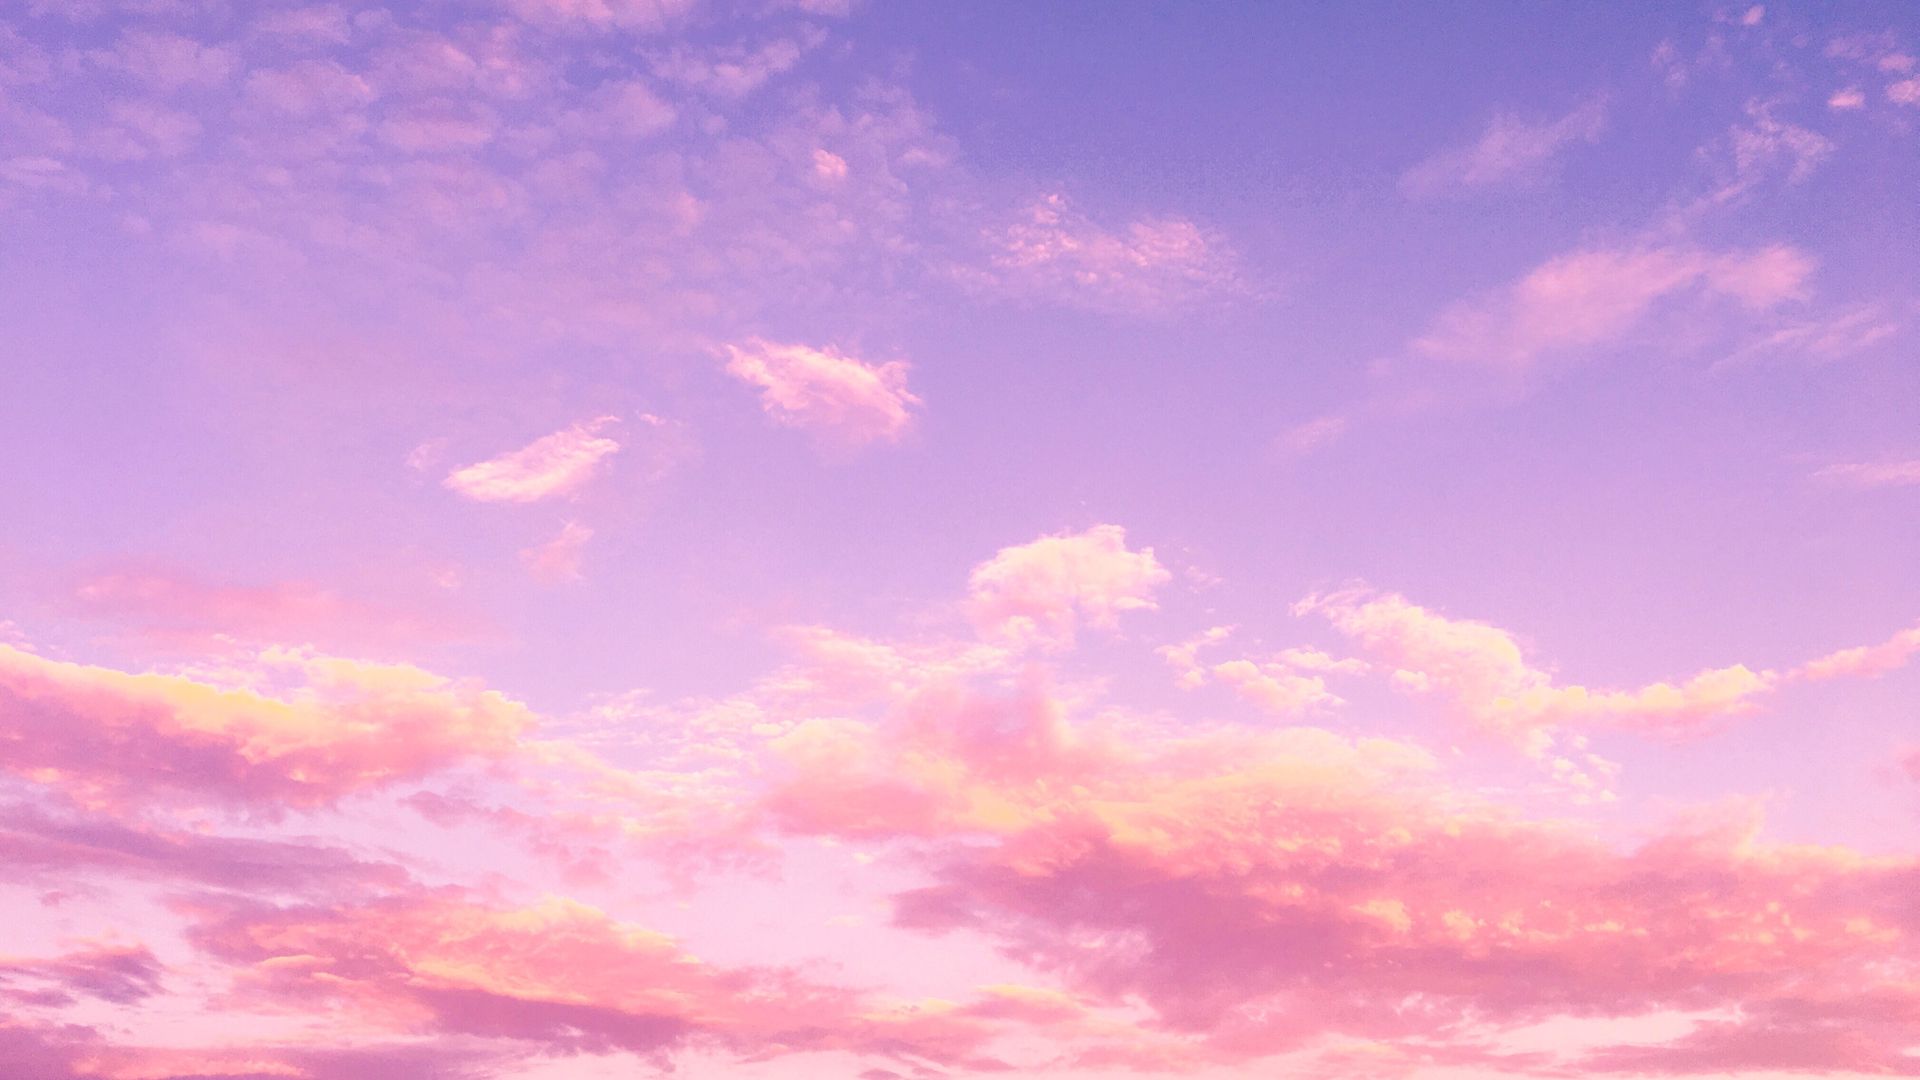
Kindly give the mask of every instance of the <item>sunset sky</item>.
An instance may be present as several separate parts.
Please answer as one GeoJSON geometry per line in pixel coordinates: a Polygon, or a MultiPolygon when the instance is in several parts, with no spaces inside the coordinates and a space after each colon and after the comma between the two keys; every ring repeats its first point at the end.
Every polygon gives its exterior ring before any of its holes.
{"type": "Polygon", "coordinates": [[[829,1080],[1920,1076],[1920,4],[1170,3],[719,0],[0,0],[0,1079],[23,1080],[829,1080]]]}

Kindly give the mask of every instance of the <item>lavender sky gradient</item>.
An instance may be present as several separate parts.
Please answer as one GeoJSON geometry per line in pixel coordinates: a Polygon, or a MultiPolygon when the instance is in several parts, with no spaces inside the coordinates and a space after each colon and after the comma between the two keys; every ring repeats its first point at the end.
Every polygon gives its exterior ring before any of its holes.
{"type": "Polygon", "coordinates": [[[0,1075],[13,1080],[586,1080],[656,1074],[748,1080],[1920,1075],[1920,8],[1914,5],[850,3],[846,0],[499,0],[291,4],[214,0],[0,0],[0,1075]]]}

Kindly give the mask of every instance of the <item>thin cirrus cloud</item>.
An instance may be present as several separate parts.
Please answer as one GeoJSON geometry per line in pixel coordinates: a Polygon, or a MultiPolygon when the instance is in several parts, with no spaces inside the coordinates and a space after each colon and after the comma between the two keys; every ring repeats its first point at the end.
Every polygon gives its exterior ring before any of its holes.
{"type": "Polygon", "coordinates": [[[907,388],[908,365],[903,360],[872,364],[830,346],[816,347],[754,339],[725,347],[727,373],[760,390],[763,409],[776,423],[813,432],[825,439],[855,445],[898,440],[909,428],[922,401],[907,388]]]}
{"type": "Polygon", "coordinates": [[[1578,145],[1597,141],[1605,129],[1608,110],[1604,101],[1594,100],[1552,120],[1534,121],[1510,114],[1497,115],[1478,139],[1468,145],[1446,150],[1410,168],[1401,178],[1401,190],[1410,196],[1421,198],[1537,183],[1558,156],[1578,145]]]}
{"type": "Polygon", "coordinates": [[[1815,260],[1788,244],[1719,252],[1672,244],[1625,248],[1597,248],[1558,256],[1536,267],[1511,284],[1445,310],[1409,348],[1417,356],[1521,372],[1544,360],[1614,342],[1642,327],[1662,302],[1696,299],[1727,299],[1750,311],[1763,311],[1804,296],[1815,260]]]}
{"type": "Polygon", "coordinates": [[[533,502],[573,492],[587,482],[609,457],[621,450],[621,443],[600,432],[618,420],[609,416],[592,420],[540,438],[520,449],[452,471],[444,480],[446,487],[468,498],[485,502],[533,502]]]}
{"type": "Polygon", "coordinates": [[[986,230],[987,263],[956,271],[963,283],[1021,301],[1044,300],[1064,306],[1122,315],[1161,315],[1214,299],[1243,294],[1248,288],[1237,253],[1223,236],[1190,220],[1173,216],[1142,218],[1112,226],[1096,220],[1059,193],[1040,196],[1009,224],[986,230]]]}
{"type": "Polygon", "coordinates": [[[1835,485],[1860,489],[1894,488],[1920,485],[1920,459],[1871,462],[1845,462],[1823,467],[1813,474],[1815,479],[1835,485]]]}

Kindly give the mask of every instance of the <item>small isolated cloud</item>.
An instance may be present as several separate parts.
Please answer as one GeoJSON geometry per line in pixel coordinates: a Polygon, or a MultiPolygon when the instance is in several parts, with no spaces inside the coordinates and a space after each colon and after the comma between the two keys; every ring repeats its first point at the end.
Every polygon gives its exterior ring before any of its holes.
{"type": "Polygon", "coordinates": [[[1080,622],[1109,629],[1122,611],[1156,609],[1153,592],[1172,578],[1150,549],[1128,550],[1124,527],[1103,523],[1083,532],[1052,535],[1002,550],[971,572],[968,604],[975,623],[985,635],[1058,646],[1070,645],[1080,622]]]}
{"type": "Polygon", "coordinates": [[[586,482],[603,461],[622,447],[615,439],[598,434],[604,427],[618,422],[616,417],[606,416],[574,426],[539,439],[521,449],[452,471],[445,480],[445,486],[467,497],[484,502],[532,502],[573,491],[586,482]]]}
{"type": "Polygon", "coordinates": [[[779,424],[808,430],[852,444],[897,440],[910,425],[921,400],[906,388],[908,365],[903,360],[874,364],[847,355],[829,345],[819,348],[796,344],[781,344],[756,338],[727,348],[726,372],[761,389],[763,410],[779,424]]]}
{"type": "Polygon", "coordinates": [[[1345,435],[1350,424],[1346,416],[1334,414],[1320,417],[1298,424],[1281,434],[1277,441],[1278,448],[1290,456],[1303,456],[1335,443],[1345,435]]]}
{"type": "Polygon", "coordinates": [[[1221,236],[1191,221],[1174,217],[1141,219],[1116,227],[1105,226],[1074,208],[1062,195],[1050,194],[1036,201],[1009,226],[988,231],[989,266],[961,272],[963,280],[1014,297],[1118,314],[1156,314],[1191,305],[1207,297],[1243,291],[1238,257],[1221,236]]]}
{"type": "Polygon", "coordinates": [[[1401,178],[1401,190],[1413,198],[1527,184],[1539,180],[1556,157],[1573,145],[1597,141],[1606,126],[1606,103],[1596,99],[1554,120],[1535,121],[1508,114],[1496,116],[1483,134],[1470,145],[1446,150],[1412,167],[1401,178]]]}
{"type": "Polygon", "coordinates": [[[1713,252],[1687,246],[1662,246],[1579,251],[1549,260],[1507,287],[1448,308],[1411,347],[1415,355],[1524,371],[1541,359],[1576,349],[1609,343],[1638,328],[1660,301],[1688,296],[1728,298],[1750,309],[1765,309],[1802,296],[1815,264],[1809,255],[1785,244],[1738,251],[1713,252]]]}
{"type": "Polygon", "coordinates": [[[1865,95],[1858,88],[1848,88],[1833,93],[1828,100],[1829,107],[1838,110],[1859,109],[1865,105],[1865,95]]]}
{"type": "Polygon", "coordinates": [[[1828,466],[1813,473],[1816,479],[1832,484],[1860,489],[1871,489],[1920,485],[1920,459],[1891,461],[1843,463],[1828,466]]]}
{"type": "Polygon", "coordinates": [[[521,551],[520,556],[531,572],[542,581],[555,582],[577,580],[581,577],[580,566],[585,547],[594,535],[593,529],[569,520],[552,539],[521,551]]]}

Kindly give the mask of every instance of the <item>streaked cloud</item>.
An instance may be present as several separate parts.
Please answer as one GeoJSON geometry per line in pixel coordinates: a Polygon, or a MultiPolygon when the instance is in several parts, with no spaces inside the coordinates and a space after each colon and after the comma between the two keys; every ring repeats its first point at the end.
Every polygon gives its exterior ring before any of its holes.
{"type": "Polygon", "coordinates": [[[1727,299],[1748,310],[1763,311],[1804,296],[1816,263],[1807,253],[1788,245],[1716,252],[1690,246],[1656,245],[1647,247],[1590,249],[1559,256],[1537,266],[1512,284],[1447,308],[1410,347],[1419,356],[1520,372],[1544,360],[1616,342],[1642,327],[1663,301],[1727,299]]]}
{"type": "Polygon", "coordinates": [[[520,449],[452,471],[443,482],[448,488],[471,499],[486,502],[532,502],[570,493],[585,484],[610,456],[622,449],[619,442],[600,432],[619,421],[610,415],[582,423],[539,439],[520,449]]]}
{"type": "Polygon", "coordinates": [[[1832,484],[1862,489],[1901,487],[1920,485],[1920,459],[1908,460],[1889,460],[1866,462],[1844,462],[1823,467],[1813,474],[1816,479],[1832,484]]]}
{"type": "Polygon", "coordinates": [[[1538,121],[1507,113],[1496,116],[1478,139],[1468,145],[1446,150],[1410,168],[1401,178],[1401,188],[1408,196],[1425,197],[1520,185],[1540,180],[1556,158],[1574,146],[1596,142],[1607,127],[1607,109],[1605,101],[1596,98],[1555,119],[1538,121]]]}
{"type": "Polygon", "coordinates": [[[1238,294],[1247,289],[1239,258],[1223,236],[1182,217],[1141,218],[1115,226],[1102,225],[1058,193],[1039,197],[1010,224],[986,229],[987,265],[960,269],[962,281],[1016,301],[1036,301],[1123,315],[1155,315],[1238,294]]]}

